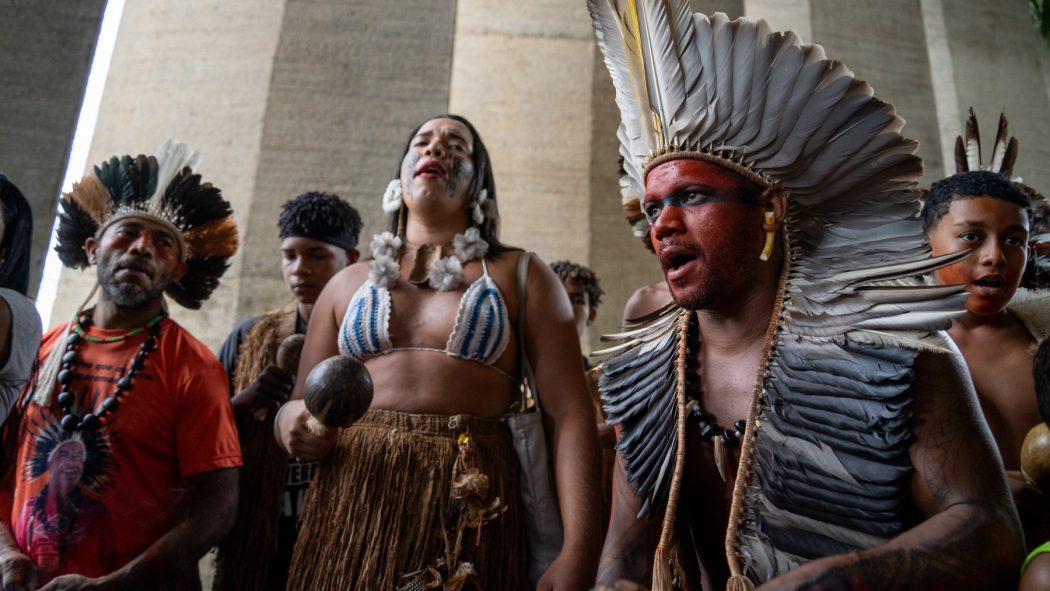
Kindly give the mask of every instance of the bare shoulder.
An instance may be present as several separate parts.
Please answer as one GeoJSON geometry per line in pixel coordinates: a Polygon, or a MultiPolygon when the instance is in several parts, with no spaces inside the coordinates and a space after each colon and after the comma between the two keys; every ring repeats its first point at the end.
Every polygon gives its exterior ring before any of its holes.
{"type": "Polygon", "coordinates": [[[370,268],[367,261],[359,261],[339,271],[328,281],[319,297],[318,304],[318,309],[329,308],[336,318],[341,318],[345,312],[350,300],[355,292],[368,280],[370,268]]]}
{"type": "Polygon", "coordinates": [[[944,346],[944,351],[923,351],[917,355],[914,366],[915,378],[912,385],[912,391],[913,395],[919,395],[931,389],[939,390],[964,388],[972,391],[973,387],[965,361],[961,352],[952,340],[946,336],[943,340],[944,346]]]}
{"type": "Polygon", "coordinates": [[[977,498],[991,507],[1005,507],[1009,499],[1002,466],[987,424],[983,419],[974,388],[961,355],[949,341],[949,352],[921,352],[914,365],[915,376],[910,392],[911,396],[915,438],[910,454],[915,473],[913,492],[917,506],[929,515],[955,503],[977,498]]]}
{"type": "Polygon", "coordinates": [[[530,256],[535,257],[535,254],[518,248],[509,248],[493,256],[487,256],[485,260],[491,274],[503,276],[513,276],[516,272],[518,261],[521,256],[530,256]]]}
{"type": "Polygon", "coordinates": [[[623,318],[627,320],[641,317],[660,308],[671,301],[671,295],[664,280],[640,287],[632,294],[625,305],[623,318]]]}
{"type": "Polygon", "coordinates": [[[486,258],[486,262],[490,274],[505,292],[517,289],[517,279],[518,265],[521,257],[529,257],[528,281],[531,295],[534,285],[556,281],[556,277],[549,267],[536,253],[519,249],[512,250],[506,250],[495,256],[486,258]]]}

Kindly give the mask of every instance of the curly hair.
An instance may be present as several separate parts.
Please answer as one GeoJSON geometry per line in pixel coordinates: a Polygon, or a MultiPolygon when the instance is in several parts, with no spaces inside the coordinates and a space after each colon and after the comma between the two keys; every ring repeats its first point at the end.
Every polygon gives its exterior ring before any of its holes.
{"type": "Polygon", "coordinates": [[[301,194],[283,204],[277,225],[282,239],[292,236],[300,236],[321,239],[325,237],[335,239],[339,242],[338,246],[351,250],[357,246],[362,225],[361,217],[356,209],[337,195],[329,193],[312,191],[301,194]]]}
{"type": "Polygon", "coordinates": [[[588,295],[590,305],[596,309],[599,305],[604,291],[600,286],[598,279],[594,271],[587,267],[566,260],[562,260],[551,263],[550,267],[562,281],[568,280],[573,284],[584,287],[588,295]]]}
{"type": "Polygon", "coordinates": [[[1032,200],[1022,187],[1002,174],[988,171],[970,171],[951,176],[933,184],[925,196],[921,212],[924,232],[929,233],[944,216],[948,213],[951,203],[957,200],[982,196],[997,198],[1017,205],[1026,211],[1030,225],[1032,221],[1032,200]]]}

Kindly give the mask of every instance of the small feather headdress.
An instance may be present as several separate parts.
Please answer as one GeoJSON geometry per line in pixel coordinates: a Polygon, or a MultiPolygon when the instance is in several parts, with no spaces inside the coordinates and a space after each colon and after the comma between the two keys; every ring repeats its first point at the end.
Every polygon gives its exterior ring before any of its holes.
{"type": "Polygon", "coordinates": [[[957,136],[955,144],[955,161],[957,174],[973,171],[983,170],[1001,174],[1009,178],[1012,174],[1018,151],[1018,141],[1013,137],[1008,137],[1008,124],[1004,113],[1000,114],[997,131],[990,160],[987,165],[982,165],[982,150],[978,122],[974,111],[971,106],[965,128],[965,136],[957,136]]]}
{"type": "Polygon", "coordinates": [[[975,113],[971,106],[963,135],[957,136],[955,146],[956,175],[980,170],[1000,174],[1014,182],[1031,200],[1033,212],[1030,239],[1034,252],[1022,279],[1022,286],[1035,289],[1050,289],[1050,251],[1050,220],[1050,205],[1042,194],[1032,187],[1024,183],[1020,177],[1013,177],[1013,169],[1018,153],[1018,140],[1008,134],[1008,123],[1004,113],[1000,115],[991,155],[987,165],[982,162],[982,148],[978,123],[975,113]]]}
{"type": "MultiPolygon", "coordinates": [[[[907,478],[911,427],[909,388],[918,351],[945,351],[948,345],[940,333],[963,308],[966,295],[961,286],[926,286],[916,277],[966,257],[965,251],[931,259],[918,216],[917,182],[923,171],[914,141],[900,136],[904,121],[841,63],[826,58],[822,47],[802,44],[794,32],[772,32],[765,22],[692,13],[686,0],[587,0],[597,39],[614,83],[621,120],[619,131],[624,208],[634,213],[635,234],[648,234],[640,208],[647,173],[658,164],[677,159],[698,159],[728,169],[764,187],[779,185],[787,194],[788,210],[784,226],[784,267],[746,430],[726,545],[732,586],[765,581],[799,564],[799,559],[872,547],[899,533],[911,504],[900,484],[907,478]]],[[[653,589],[670,587],[667,569],[684,454],[678,451],[685,439],[689,348],[704,336],[689,337],[691,313],[671,304],[606,339],[619,344],[608,349],[600,389],[610,423],[622,426],[618,449],[645,515],[664,506],[665,522],[655,561],[653,589]]]]}
{"type": "Polygon", "coordinates": [[[182,279],[168,287],[167,294],[184,307],[198,309],[216,287],[238,247],[238,234],[230,205],[222,196],[219,189],[206,182],[193,170],[199,163],[201,155],[187,145],[169,139],[158,148],[156,155],[116,156],[97,166],[62,196],[56,251],[64,265],[73,268],[88,268],[89,260],[84,245],[88,238],[101,236],[107,227],[118,221],[129,217],[144,218],[167,226],[177,238],[187,270],[182,279]]]}

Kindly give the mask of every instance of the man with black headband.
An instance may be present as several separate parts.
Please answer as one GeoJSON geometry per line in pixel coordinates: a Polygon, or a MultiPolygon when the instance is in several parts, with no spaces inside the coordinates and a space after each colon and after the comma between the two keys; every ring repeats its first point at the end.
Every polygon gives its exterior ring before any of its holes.
{"type": "Polygon", "coordinates": [[[312,475],[314,464],[301,464],[289,458],[274,442],[272,421],[277,407],[289,398],[295,382],[294,374],[275,365],[276,350],[288,335],[305,333],[313,307],[321,291],[332,276],[358,259],[357,242],[362,223],[357,210],[336,195],[309,191],[285,203],[279,218],[283,277],[296,300],[283,307],[241,322],[227,338],[219,352],[219,359],[228,372],[245,460],[241,489],[242,504],[234,530],[220,545],[214,588],[246,590],[284,589],[291,555],[297,535],[297,520],[301,504],[312,475]]]}

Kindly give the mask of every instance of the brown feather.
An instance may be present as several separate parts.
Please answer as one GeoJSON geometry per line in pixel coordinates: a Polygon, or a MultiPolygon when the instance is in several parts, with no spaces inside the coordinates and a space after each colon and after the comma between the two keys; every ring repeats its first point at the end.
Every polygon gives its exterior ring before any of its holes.
{"type": "Polygon", "coordinates": [[[966,157],[966,152],[962,136],[957,136],[955,144],[955,154],[956,174],[966,172],[969,170],[966,157]]]}
{"type": "Polygon", "coordinates": [[[94,173],[90,172],[78,183],[74,183],[72,192],[65,197],[72,198],[100,227],[110,216],[112,203],[109,192],[94,173]]]}
{"type": "Polygon", "coordinates": [[[1001,113],[998,123],[996,135],[988,169],[993,172],[1006,174],[1003,170],[1003,166],[1005,158],[1008,141],[1008,133],[1007,122],[1005,114],[1001,113]]]}
{"type": "Polygon", "coordinates": [[[1005,153],[1001,167],[1000,166],[1001,173],[1009,177],[1013,175],[1013,169],[1018,153],[1018,140],[1014,137],[1012,137],[1006,147],[1005,153]]]}
{"type": "Polygon", "coordinates": [[[966,151],[967,162],[968,166],[967,170],[973,171],[980,170],[981,160],[981,151],[979,131],[977,119],[972,106],[970,109],[970,115],[966,123],[965,133],[966,151]]]}
{"type": "Polygon", "coordinates": [[[237,251],[239,244],[237,227],[232,216],[227,217],[205,224],[186,233],[186,241],[192,257],[232,257],[237,251]]]}

